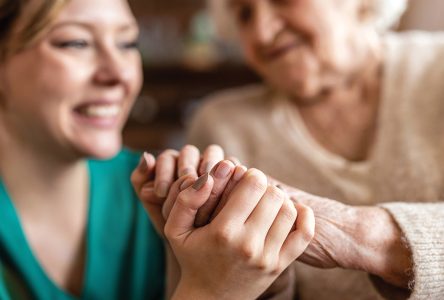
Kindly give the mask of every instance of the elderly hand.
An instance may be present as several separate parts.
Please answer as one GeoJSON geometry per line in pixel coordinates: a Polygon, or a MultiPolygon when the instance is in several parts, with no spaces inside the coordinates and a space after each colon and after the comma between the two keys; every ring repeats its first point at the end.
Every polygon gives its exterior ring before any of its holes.
{"type": "Polygon", "coordinates": [[[313,209],[316,221],[315,235],[312,242],[304,253],[298,260],[316,267],[325,268],[341,267],[340,268],[361,270],[380,277],[387,282],[398,287],[407,288],[411,277],[411,253],[403,240],[401,231],[391,216],[385,209],[378,207],[365,207],[349,206],[333,200],[315,196],[280,183],[281,187],[289,193],[292,200],[296,203],[304,203],[313,209]]]}

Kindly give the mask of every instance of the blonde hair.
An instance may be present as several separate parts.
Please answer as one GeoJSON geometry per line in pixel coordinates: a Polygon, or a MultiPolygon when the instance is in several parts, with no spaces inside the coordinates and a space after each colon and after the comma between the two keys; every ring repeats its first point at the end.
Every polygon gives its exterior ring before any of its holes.
{"type": "Polygon", "coordinates": [[[60,10],[69,0],[42,0],[41,3],[19,30],[15,28],[25,9],[26,5],[29,5],[30,0],[0,0],[0,61],[2,61],[10,55],[20,51],[26,48],[38,39],[60,10]]]}
{"type": "MultiPolygon", "coordinates": [[[[383,32],[388,30],[398,22],[407,8],[408,0],[353,0],[356,1],[365,1],[368,3],[365,3],[370,11],[371,16],[371,22],[377,32],[383,32]]],[[[207,0],[207,4],[214,23],[214,27],[216,31],[216,35],[223,40],[230,41],[236,40],[236,33],[235,22],[227,10],[226,0],[207,0]]]]}

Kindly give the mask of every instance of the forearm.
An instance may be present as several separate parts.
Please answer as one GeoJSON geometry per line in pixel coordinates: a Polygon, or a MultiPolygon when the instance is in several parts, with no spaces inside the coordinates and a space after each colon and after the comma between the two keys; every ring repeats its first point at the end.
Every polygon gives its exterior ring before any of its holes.
{"type": "Polygon", "coordinates": [[[412,255],[410,250],[403,237],[402,232],[393,218],[385,209],[378,207],[355,207],[355,216],[351,219],[356,225],[356,231],[352,237],[355,247],[354,251],[355,253],[352,268],[362,270],[374,275],[378,276],[388,283],[401,288],[407,288],[409,283],[412,279],[413,274],[412,269],[412,255]]]}

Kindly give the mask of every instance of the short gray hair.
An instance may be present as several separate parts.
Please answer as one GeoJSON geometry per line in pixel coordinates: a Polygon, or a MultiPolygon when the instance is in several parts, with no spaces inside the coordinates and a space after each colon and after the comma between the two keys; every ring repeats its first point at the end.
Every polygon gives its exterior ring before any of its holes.
{"type": "MultiPolygon", "coordinates": [[[[398,23],[402,15],[407,8],[408,0],[354,0],[357,1],[370,1],[371,5],[370,6],[374,16],[372,22],[375,28],[379,32],[383,32],[388,30],[398,23]]],[[[228,13],[226,5],[226,0],[207,0],[209,11],[214,23],[214,27],[216,32],[216,36],[226,41],[234,40],[236,35],[235,23],[228,13]]]]}

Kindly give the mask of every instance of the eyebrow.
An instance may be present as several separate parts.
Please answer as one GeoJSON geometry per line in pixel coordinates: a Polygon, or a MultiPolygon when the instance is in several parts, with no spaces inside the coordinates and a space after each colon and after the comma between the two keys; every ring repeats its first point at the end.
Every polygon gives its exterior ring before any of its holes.
{"type": "MultiPolygon", "coordinates": [[[[86,22],[76,21],[67,21],[65,22],[61,22],[56,24],[52,27],[50,31],[52,31],[65,26],[78,26],[83,27],[87,29],[93,29],[93,27],[90,23],[86,22]]],[[[118,31],[126,31],[132,29],[137,29],[138,27],[137,23],[135,22],[131,22],[129,23],[123,24],[118,27],[118,31]]]]}

